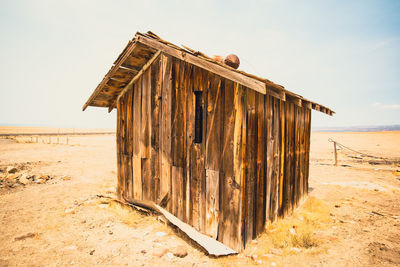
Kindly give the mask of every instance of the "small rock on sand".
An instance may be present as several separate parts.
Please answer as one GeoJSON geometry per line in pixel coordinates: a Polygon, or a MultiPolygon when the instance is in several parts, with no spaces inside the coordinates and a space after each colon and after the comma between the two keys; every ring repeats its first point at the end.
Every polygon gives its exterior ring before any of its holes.
{"type": "Polygon", "coordinates": [[[173,255],[177,257],[183,258],[187,256],[188,254],[188,253],[185,247],[181,245],[181,246],[176,247],[173,252],[173,255]]]}
{"type": "Polygon", "coordinates": [[[28,177],[29,177],[25,172],[19,179],[19,183],[23,184],[24,185],[28,184],[29,182],[28,177]]]}
{"type": "Polygon", "coordinates": [[[18,169],[12,166],[8,166],[6,169],[6,172],[9,173],[15,173],[19,170],[18,169]]]}
{"type": "Polygon", "coordinates": [[[169,251],[167,248],[158,248],[154,250],[152,254],[154,254],[152,255],[160,258],[164,255],[169,251]]]}

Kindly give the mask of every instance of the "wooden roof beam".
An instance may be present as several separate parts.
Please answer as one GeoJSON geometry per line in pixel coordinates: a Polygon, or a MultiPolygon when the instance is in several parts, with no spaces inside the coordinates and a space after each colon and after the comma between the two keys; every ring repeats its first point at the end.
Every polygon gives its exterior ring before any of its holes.
{"type": "Polygon", "coordinates": [[[249,77],[237,72],[235,72],[219,65],[205,60],[197,57],[187,52],[181,51],[177,49],[162,43],[156,40],[139,35],[136,35],[135,40],[139,43],[152,47],[168,54],[177,58],[181,60],[192,64],[218,75],[231,80],[256,91],[263,94],[266,94],[266,87],[265,83],[249,77]]]}
{"type": "Polygon", "coordinates": [[[124,88],[119,94],[117,98],[115,100],[112,105],[109,106],[108,112],[110,112],[115,108],[117,103],[121,96],[125,94],[133,85],[140,77],[151,65],[159,56],[160,56],[161,52],[160,50],[156,52],[152,57],[142,68],[137,74],[136,76],[132,78],[132,79],[124,88]]]}
{"type": "Polygon", "coordinates": [[[117,68],[122,69],[132,73],[137,74],[138,72],[138,70],[126,67],[127,66],[122,66],[122,65],[117,68]]]}
{"type": "Polygon", "coordinates": [[[303,99],[302,101],[303,107],[310,109],[312,109],[312,103],[308,101],[303,99]]]}
{"type": "Polygon", "coordinates": [[[266,84],[266,94],[270,95],[281,100],[286,101],[286,93],[282,90],[280,90],[274,87],[270,86],[266,84]]]}
{"type": "Polygon", "coordinates": [[[302,99],[298,97],[292,95],[286,94],[286,101],[294,104],[299,107],[302,107],[302,99]]]}
{"type": "Polygon", "coordinates": [[[96,88],[95,90],[84,105],[83,108],[83,112],[101,91],[104,86],[108,81],[108,78],[114,74],[122,64],[129,56],[132,52],[136,45],[135,43],[129,43],[128,46],[125,51],[126,53],[123,55],[124,56],[117,58],[121,60],[115,60],[118,61],[117,64],[113,65],[109,72],[107,74],[96,88]]]}
{"type": "Polygon", "coordinates": [[[319,105],[315,103],[313,103],[312,106],[313,109],[318,111],[322,111],[320,109],[320,105],[319,105]]]}

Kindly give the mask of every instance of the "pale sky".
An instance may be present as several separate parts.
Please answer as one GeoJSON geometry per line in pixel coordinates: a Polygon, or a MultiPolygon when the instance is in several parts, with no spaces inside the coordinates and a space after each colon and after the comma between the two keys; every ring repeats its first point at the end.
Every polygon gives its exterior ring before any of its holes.
{"type": "Polygon", "coordinates": [[[106,108],[89,107],[84,113],[81,108],[127,43],[137,31],[145,32],[150,29],[164,39],[179,45],[183,44],[209,55],[237,54],[241,61],[240,69],[269,79],[284,86],[289,90],[333,109],[337,113],[331,117],[313,110],[312,121],[314,127],[400,124],[400,1],[369,0],[351,1],[281,1],[276,0],[254,1],[215,1],[211,0],[193,1],[52,1],[2,1],[0,3],[0,101],[0,125],[9,124],[84,128],[115,128],[116,112],[108,113],[106,108]]]}

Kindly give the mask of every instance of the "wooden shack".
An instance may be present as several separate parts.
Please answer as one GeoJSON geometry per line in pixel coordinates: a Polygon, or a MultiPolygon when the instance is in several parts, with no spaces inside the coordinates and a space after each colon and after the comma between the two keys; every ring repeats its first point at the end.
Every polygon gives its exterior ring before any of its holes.
{"type": "Polygon", "coordinates": [[[239,252],[245,248],[246,244],[262,232],[267,221],[272,221],[291,212],[308,193],[311,109],[332,115],[333,110],[308,100],[287,90],[282,86],[265,79],[237,70],[213,60],[200,52],[187,48],[181,48],[163,40],[149,31],[146,35],[138,32],[118,57],[107,74],[84,105],[83,110],[88,106],[107,107],[111,110],[117,108],[117,122],[118,196],[124,201],[136,203],[141,201],[161,204],[176,217],[192,226],[200,232],[213,238],[239,252]]]}

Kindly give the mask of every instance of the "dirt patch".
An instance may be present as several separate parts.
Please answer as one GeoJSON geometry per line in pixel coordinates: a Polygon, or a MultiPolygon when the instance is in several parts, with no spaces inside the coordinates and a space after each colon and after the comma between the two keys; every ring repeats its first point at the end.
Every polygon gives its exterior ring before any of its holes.
{"type": "Polygon", "coordinates": [[[333,166],[333,149],[328,137],[367,153],[381,156],[394,157],[400,155],[400,133],[387,133],[313,133],[311,143],[310,194],[301,207],[287,217],[267,226],[265,231],[240,254],[221,258],[211,258],[178,231],[164,223],[161,217],[122,207],[96,195],[115,197],[116,175],[115,136],[74,137],[70,145],[34,143],[18,143],[0,138],[0,175],[5,174],[4,170],[9,166],[16,167],[19,173],[30,175],[44,174],[54,178],[42,184],[31,183],[0,189],[0,266],[156,266],[234,266],[241,265],[284,266],[399,266],[400,214],[400,173],[395,165],[372,165],[367,162],[358,162],[339,154],[339,165],[346,165],[351,167],[333,166]]]}
{"type": "Polygon", "coordinates": [[[61,179],[66,180],[70,178],[67,176],[57,177],[53,175],[38,173],[34,172],[34,168],[40,166],[48,166],[50,163],[39,161],[35,162],[24,162],[18,163],[11,165],[0,165],[0,195],[7,193],[11,190],[16,190],[17,188],[26,187],[35,184],[43,184],[56,181],[56,179],[61,179]]]}
{"type": "Polygon", "coordinates": [[[400,247],[397,247],[393,248],[383,243],[377,242],[373,242],[368,245],[368,253],[370,256],[370,263],[373,264],[383,264],[387,263],[392,264],[400,264],[400,247]]]}

